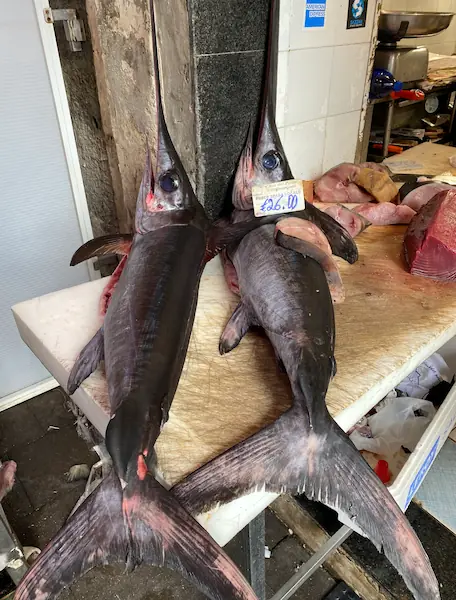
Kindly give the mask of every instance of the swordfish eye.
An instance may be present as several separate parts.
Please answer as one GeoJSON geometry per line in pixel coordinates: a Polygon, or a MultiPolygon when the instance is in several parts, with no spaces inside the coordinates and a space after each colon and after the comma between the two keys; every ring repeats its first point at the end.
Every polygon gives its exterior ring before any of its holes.
{"type": "Polygon", "coordinates": [[[167,172],[160,176],[159,183],[162,190],[168,193],[171,193],[178,189],[179,185],[179,178],[176,173],[167,172]]]}
{"type": "Polygon", "coordinates": [[[280,158],[279,154],[275,151],[271,150],[264,155],[262,159],[262,164],[265,169],[269,171],[272,171],[277,168],[280,164],[280,158]]]}

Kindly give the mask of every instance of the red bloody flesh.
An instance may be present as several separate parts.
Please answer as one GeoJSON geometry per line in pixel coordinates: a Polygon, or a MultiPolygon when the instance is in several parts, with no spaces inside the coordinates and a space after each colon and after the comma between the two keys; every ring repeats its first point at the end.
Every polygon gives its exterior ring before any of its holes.
{"type": "Polygon", "coordinates": [[[445,281],[456,281],[456,190],[447,190],[439,193],[426,204],[422,208],[412,220],[405,235],[404,246],[405,259],[412,274],[445,281]]]}

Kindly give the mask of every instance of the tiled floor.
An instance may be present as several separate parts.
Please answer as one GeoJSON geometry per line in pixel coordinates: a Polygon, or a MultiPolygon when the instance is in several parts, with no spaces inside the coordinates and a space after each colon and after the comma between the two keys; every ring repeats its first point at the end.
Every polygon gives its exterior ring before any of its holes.
{"type": "MultiPolygon", "coordinates": [[[[61,390],[56,389],[0,414],[0,457],[14,459],[18,465],[16,485],[4,501],[3,505],[8,518],[23,545],[43,547],[63,524],[84,489],[84,482],[66,483],[65,474],[73,464],[92,464],[99,459],[77,435],[74,425],[74,417],[64,406],[66,397],[61,390]]],[[[192,585],[170,571],[146,566],[140,568],[132,574],[124,574],[124,568],[120,565],[92,570],[61,596],[62,600],[74,599],[83,600],[176,600],[203,600],[203,595],[199,594],[192,585]]],[[[297,567],[308,559],[309,555],[302,545],[271,513],[267,511],[267,525],[266,543],[272,551],[272,557],[266,562],[268,598],[292,575],[297,567]]],[[[294,600],[322,600],[334,586],[335,582],[323,569],[319,569],[305,586],[294,596],[294,600]]],[[[235,561],[239,551],[239,542],[235,539],[226,548],[235,561]]]]}

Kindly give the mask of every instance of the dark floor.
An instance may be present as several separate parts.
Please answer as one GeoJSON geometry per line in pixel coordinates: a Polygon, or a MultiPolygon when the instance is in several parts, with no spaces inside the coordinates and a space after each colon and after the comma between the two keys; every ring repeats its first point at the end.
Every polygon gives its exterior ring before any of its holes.
{"type": "MultiPolygon", "coordinates": [[[[18,465],[16,485],[3,502],[3,506],[10,522],[23,545],[43,547],[62,525],[76,502],[84,490],[84,482],[66,483],[65,474],[72,465],[86,463],[90,465],[97,462],[98,458],[77,435],[74,425],[74,417],[65,407],[66,396],[58,388],[0,414],[0,455],[2,459],[14,459],[18,465]]],[[[157,600],[171,600],[204,599],[193,586],[171,571],[149,567],[141,567],[132,574],[125,575],[121,566],[96,569],[86,575],[61,596],[62,600],[72,598],[92,600],[157,600]]],[[[293,574],[297,567],[308,559],[309,555],[302,545],[268,510],[266,520],[266,543],[272,551],[272,556],[266,563],[268,598],[293,574]]],[[[292,597],[296,600],[322,600],[337,584],[321,567],[309,581],[292,597]]],[[[239,555],[239,542],[236,538],[226,548],[235,561],[239,555]]]]}

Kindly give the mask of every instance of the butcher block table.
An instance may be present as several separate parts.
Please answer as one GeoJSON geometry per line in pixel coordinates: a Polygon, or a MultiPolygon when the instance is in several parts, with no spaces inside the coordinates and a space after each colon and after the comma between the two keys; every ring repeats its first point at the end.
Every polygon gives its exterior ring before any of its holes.
{"type": "MultiPolygon", "coordinates": [[[[356,264],[350,265],[337,258],[346,290],[346,301],[335,307],[337,374],[330,386],[327,401],[330,412],[345,431],[351,427],[406,376],[434,352],[456,335],[456,286],[412,276],[405,271],[401,256],[405,226],[369,227],[357,240],[360,258],[356,264]]],[[[238,300],[227,288],[219,259],[215,259],[206,268],[202,278],[194,327],[184,368],[168,421],[157,443],[159,466],[167,483],[173,484],[198,467],[274,420],[289,406],[291,398],[287,378],[279,372],[267,338],[250,332],[235,350],[222,357],[218,352],[219,337],[238,300]]],[[[79,352],[101,326],[98,308],[99,296],[107,280],[98,280],[21,303],[12,308],[21,337],[65,390],[71,368],[79,352]]],[[[235,501],[197,518],[220,544],[224,545],[268,506],[277,495],[259,492],[235,501]]],[[[109,420],[106,380],[100,367],[73,396],[74,401],[102,434],[109,420]]],[[[311,572],[349,535],[350,530],[345,527],[312,559],[311,572]]],[[[425,447],[433,442],[429,439],[424,446],[426,456],[415,462],[407,476],[414,487],[424,478],[422,464],[427,456],[428,470],[440,446],[429,456],[425,447]]],[[[440,439],[447,436],[456,416],[449,397],[437,415],[445,411],[440,439]]],[[[292,592],[278,594],[273,598],[288,598],[292,592]]],[[[403,510],[405,502],[398,500],[403,510]]]]}

